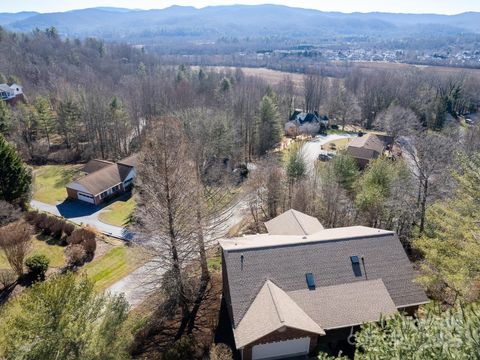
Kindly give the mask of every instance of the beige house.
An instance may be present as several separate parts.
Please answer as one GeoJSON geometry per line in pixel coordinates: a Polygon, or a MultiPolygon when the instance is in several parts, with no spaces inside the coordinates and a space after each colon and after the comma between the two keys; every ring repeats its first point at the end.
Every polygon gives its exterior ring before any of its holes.
{"type": "Polygon", "coordinates": [[[82,170],[88,175],[70,183],[66,187],[67,193],[69,198],[79,200],[96,205],[100,204],[113,197],[130,189],[132,185],[136,175],[135,167],[137,162],[137,155],[133,155],[115,163],[108,161],[96,159],[89,161],[82,170]]]}
{"type": "Polygon", "coordinates": [[[356,137],[350,141],[347,147],[347,153],[355,158],[360,168],[365,168],[371,160],[373,160],[381,156],[385,150],[386,146],[385,142],[378,136],[374,134],[369,133],[362,136],[356,137]]]}
{"type": "Polygon", "coordinates": [[[399,311],[413,312],[419,305],[429,302],[422,288],[414,282],[414,270],[396,234],[391,231],[358,226],[330,229],[324,229],[318,220],[294,210],[290,210],[265,224],[270,233],[221,240],[223,281],[223,293],[233,331],[236,347],[244,360],[257,359],[275,359],[309,355],[320,343],[334,350],[340,341],[351,340],[350,334],[363,323],[378,321],[382,315],[391,315],[399,311]]]}

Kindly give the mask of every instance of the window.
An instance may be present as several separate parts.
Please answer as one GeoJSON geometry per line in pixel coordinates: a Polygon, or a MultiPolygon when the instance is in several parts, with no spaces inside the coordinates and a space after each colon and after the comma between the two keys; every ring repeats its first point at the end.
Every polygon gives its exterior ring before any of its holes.
{"type": "Polygon", "coordinates": [[[358,264],[360,263],[359,260],[358,256],[352,256],[350,257],[352,264],[358,264]]]}
{"type": "Polygon", "coordinates": [[[307,285],[310,290],[314,290],[315,288],[315,282],[314,277],[312,273],[306,273],[306,279],[307,285]]]}
{"type": "Polygon", "coordinates": [[[113,192],[114,192],[118,191],[119,187],[119,185],[114,186],[111,190],[113,192]]]}
{"type": "Polygon", "coordinates": [[[104,193],[103,191],[100,195],[100,198],[103,199],[106,197],[107,197],[108,193],[106,190],[104,193]]]}

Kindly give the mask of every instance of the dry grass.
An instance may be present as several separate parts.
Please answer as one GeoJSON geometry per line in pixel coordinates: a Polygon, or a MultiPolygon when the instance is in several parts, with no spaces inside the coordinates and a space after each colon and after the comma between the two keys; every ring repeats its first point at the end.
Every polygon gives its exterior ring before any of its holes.
{"type": "Polygon", "coordinates": [[[34,171],[34,190],[33,199],[46,203],[54,205],[66,199],[67,195],[65,186],[77,177],[80,173],[81,165],[44,165],[46,166],[37,167],[34,171]]]}
{"type": "Polygon", "coordinates": [[[105,223],[112,225],[119,226],[123,227],[128,221],[131,215],[134,210],[136,204],[135,199],[132,195],[128,197],[122,197],[116,200],[111,204],[106,207],[99,215],[99,220],[105,223]]]}
{"type": "Polygon", "coordinates": [[[136,246],[131,246],[121,245],[119,246],[114,246],[102,256],[89,263],[82,268],[81,272],[87,274],[87,276],[95,282],[95,288],[99,290],[104,290],[142,265],[148,260],[141,248],[136,246]]]}
{"type": "MultiPolygon", "coordinates": [[[[405,71],[411,69],[420,69],[426,72],[447,75],[452,75],[465,74],[469,76],[472,76],[480,80],[480,69],[475,69],[455,67],[443,66],[415,65],[402,63],[384,62],[374,62],[360,61],[351,63],[352,66],[362,69],[371,70],[373,71],[378,70],[398,70],[405,71]]],[[[331,62],[340,65],[344,65],[344,63],[336,61],[338,62],[331,62]]]]}
{"type": "MultiPolygon", "coordinates": [[[[56,241],[51,238],[40,235],[34,235],[32,238],[32,246],[27,256],[28,257],[35,255],[43,255],[47,257],[50,261],[49,267],[53,268],[59,268],[64,266],[65,262],[64,251],[65,247],[58,245],[56,241]]],[[[2,251],[0,251],[0,269],[10,269],[10,265],[8,263],[2,251]]]]}
{"type": "Polygon", "coordinates": [[[338,139],[330,141],[320,146],[322,150],[331,151],[340,151],[346,149],[348,143],[353,139],[349,138],[341,138],[343,139],[338,139]]]}

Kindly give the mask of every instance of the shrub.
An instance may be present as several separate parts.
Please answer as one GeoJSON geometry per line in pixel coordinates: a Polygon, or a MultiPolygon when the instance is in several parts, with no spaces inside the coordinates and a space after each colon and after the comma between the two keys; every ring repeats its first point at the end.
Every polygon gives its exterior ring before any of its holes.
{"type": "Polygon", "coordinates": [[[11,204],[3,200],[0,200],[0,226],[3,226],[18,220],[21,218],[22,214],[20,207],[11,204]]]}
{"type": "Polygon", "coordinates": [[[72,234],[75,230],[75,226],[73,224],[66,222],[64,222],[63,225],[63,231],[67,236],[71,236],[72,234]]]}
{"type": "Polygon", "coordinates": [[[34,210],[35,211],[28,211],[25,215],[25,220],[31,224],[31,225],[35,225],[36,219],[37,218],[39,214],[38,211],[34,210]]]}
{"type": "Polygon", "coordinates": [[[42,231],[43,233],[48,235],[52,234],[52,232],[51,230],[53,226],[55,226],[57,219],[56,217],[46,215],[45,220],[44,219],[42,226],[42,231]]]}
{"type": "Polygon", "coordinates": [[[0,286],[1,284],[3,288],[6,288],[13,284],[16,281],[17,277],[14,271],[10,269],[0,269],[0,286]]]}
{"type": "Polygon", "coordinates": [[[37,230],[43,230],[48,217],[47,214],[43,213],[39,213],[36,217],[34,221],[34,225],[36,226],[37,230]]]}
{"type": "Polygon", "coordinates": [[[65,249],[65,253],[67,264],[70,267],[74,267],[83,265],[86,259],[86,254],[85,250],[83,246],[79,244],[73,244],[75,245],[70,245],[65,249]]]}
{"type": "Polygon", "coordinates": [[[190,359],[195,350],[194,343],[192,337],[184,336],[177,341],[172,344],[167,350],[164,355],[164,360],[179,360],[190,359]]]}
{"type": "Polygon", "coordinates": [[[86,227],[82,228],[77,228],[67,239],[67,243],[71,246],[76,245],[80,245],[83,247],[86,254],[91,256],[94,255],[96,248],[96,233],[94,229],[90,227],[86,227]]]}
{"type": "Polygon", "coordinates": [[[231,348],[224,344],[212,344],[209,354],[210,358],[210,360],[232,360],[233,358],[231,348]]]}
{"type": "Polygon", "coordinates": [[[26,259],[25,265],[28,267],[29,274],[38,279],[43,279],[45,278],[45,274],[48,269],[50,260],[46,256],[42,255],[34,255],[26,259]]]}
{"type": "Polygon", "coordinates": [[[67,238],[67,243],[70,245],[74,245],[79,244],[83,242],[83,235],[84,231],[83,228],[79,228],[75,230],[74,230],[71,235],[67,238]]]}
{"type": "Polygon", "coordinates": [[[82,244],[83,248],[84,247],[86,254],[92,256],[95,254],[96,246],[96,238],[94,237],[87,237],[82,244]]]}
{"type": "Polygon", "coordinates": [[[56,238],[60,238],[62,234],[65,221],[61,220],[63,219],[56,218],[52,218],[51,222],[49,227],[51,235],[56,238]]]}

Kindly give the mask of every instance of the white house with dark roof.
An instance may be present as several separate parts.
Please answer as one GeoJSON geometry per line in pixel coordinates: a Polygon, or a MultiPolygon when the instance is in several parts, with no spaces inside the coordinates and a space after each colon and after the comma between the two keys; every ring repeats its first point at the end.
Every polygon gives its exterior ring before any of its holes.
{"type": "Polygon", "coordinates": [[[414,270],[396,234],[391,231],[360,226],[326,229],[315,219],[299,212],[291,210],[266,223],[269,233],[222,240],[220,242],[222,250],[223,294],[232,326],[236,346],[244,360],[257,359],[275,359],[309,354],[320,344],[334,347],[340,341],[345,341],[362,323],[378,321],[382,315],[388,316],[400,311],[414,312],[419,305],[427,303],[428,299],[420,286],[414,282],[414,270]]]}
{"type": "Polygon", "coordinates": [[[7,102],[15,102],[18,98],[23,97],[23,90],[22,86],[14,83],[14,84],[10,85],[6,84],[0,84],[0,99],[7,102]]]}

